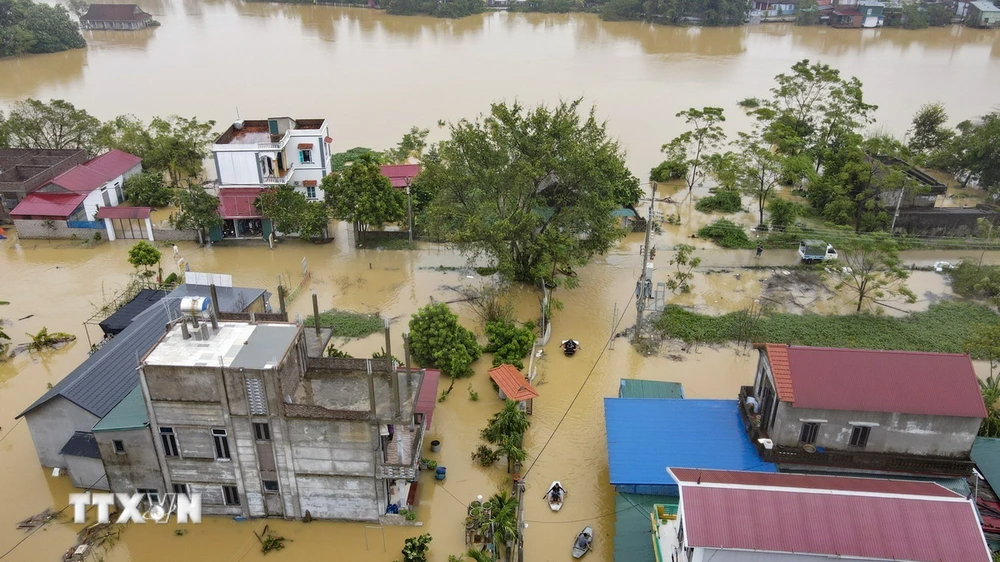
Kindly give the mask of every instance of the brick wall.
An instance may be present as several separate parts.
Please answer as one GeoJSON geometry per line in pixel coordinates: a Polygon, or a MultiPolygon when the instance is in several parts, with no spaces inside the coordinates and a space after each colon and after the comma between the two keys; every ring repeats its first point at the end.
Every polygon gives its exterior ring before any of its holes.
{"type": "Polygon", "coordinates": [[[22,239],[70,239],[74,237],[81,239],[87,239],[93,237],[95,232],[100,232],[102,239],[107,239],[107,233],[105,229],[69,228],[65,221],[54,220],[52,221],[15,219],[14,224],[18,237],[22,239]]]}

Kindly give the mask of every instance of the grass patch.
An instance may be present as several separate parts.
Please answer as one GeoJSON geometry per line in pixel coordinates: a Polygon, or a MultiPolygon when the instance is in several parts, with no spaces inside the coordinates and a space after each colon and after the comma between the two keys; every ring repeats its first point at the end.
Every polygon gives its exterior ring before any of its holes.
{"type": "Polygon", "coordinates": [[[696,210],[706,213],[716,211],[724,213],[735,213],[743,210],[742,203],[739,193],[734,191],[721,191],[709,196],[698,200],[695,206],[696,210]]]}
{"type": "MultiPolygon", "coordinates": [[[[384,320],[377,314],[364,314],[342,310],[332,309],[320,313],[320,325],[325,328],[333,328],[333,337],[350,338],[362,338],[382,330],[384,326],[384,320]]],[[[303,325],[311,327],[315,325],[315,318],[310,315],[303,320],[303,325]]]]}
{"type": "MultiPolygon", "coordinates": [[[[972,335],[977,324],[995,324],[1000,322],[1000,316],[984,305],[965,302],[945,302],[931,305],[928,311],[915,313],[905,318],[896,318],[869,314],[833,315],[776,313],[762,316],[753,331],[753,341],[784,343],[811,346],[962,353],[964,343],[972,335]]],[[[669,305],[655,321],[655,326],[665,336],[690,342],[723,343],[739,339],[744,312],[736,312],[718,316],[698,314],[673,305],[669,305]]]]}
{"type": "Polygon", "coordinates": [[[723,248],[738,249],[751,249],[756,248],[757,243],[750,240],[742,227],[726,219],[721,219],[701,228],[697,232],[697,237],[705,239],[710,239],[723,248]]]}

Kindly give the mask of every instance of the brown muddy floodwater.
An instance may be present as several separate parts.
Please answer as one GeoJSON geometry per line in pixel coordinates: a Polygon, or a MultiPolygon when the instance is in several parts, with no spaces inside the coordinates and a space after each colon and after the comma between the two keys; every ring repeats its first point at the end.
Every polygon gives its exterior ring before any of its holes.
{"type": "MultiPolygon", "coordinates": [[[[593,525],[597,536],[591,560],[610,562],[615,517],[613,492],[608,483],[602,398],[616,395],[621,377],[680,381],[692,398],[731,398],[752,379],[754,357],[733,349],[700,348],[674,357],[641,357],[622,339],[602,355],[616,304],[620,315],[629,301],[639,270],[640,234],[633,235],[580,272],[581,287],[555,294],[566,306],[555,314],[553,341],[574,337],[582,342],[582,350],[573,358],[563,357],[551,343],[539,363],[535,412],[526,442],[530,468],[526,498],[526,561],[568,560],[568,547],[581,526],[593,525]],[[574,492],[570,511],[553,514],[542,500],[534,501],[555,478],[574,492]],[[592,368],[593,373],[575,404],[568,408],[592,368]]],[[[98,552],[109,561],[209,561],[264,560],[253,534],[266,524],[293,541],[266,560],[357,560],[381,562],[396,561],[404,538],[428,531],[433,537],[431,560],[441,562],[463,550],[464,505],[480,494],[487,495],[510,485],[503,468],[481,469],[468,459],[487,418],[501,405],[487,382],[488,356],[475,366],[475,377],[458,383],[449,398],[437,407],[430,437],[442,440],[443,450],[435,457],[450,470],[443,485],[424,474],[417,512],[423,527],[380,527],[375,525],[264,520],[239,522],[213,517],[175,537],[172,526],[131,525],[110,552],[98,552]],[[470,387],[482,397],[476,403],[467,398],[470,387]]],[[[75,333],[81,340],[60,350],[17,357],[0,368],[0,555],[26,537],[14,524],[48,507],[63,508],[71,488],[66,477],[54,478],[38,465],[27,427],[12,418],[87,356],[83,322],[93,311],[93,305],[125,284],[132,268],[125,262],[129,242],[104,242],[90,248],[76,242],[0,241],[1,299],[11,301],[2,314],[13,321],[6,330],[19,342],[42,327],[75,333]]],[[[301,295],[289,305],[293,314],[310,314],[308,292],[315,290],[322,306],[373,312],[392,318],[396,347],[411,314],[432,298],[445,301],[460,298],[453,288],[485,282],[472,271],[437,270],[437,266],[462,267],[467,261],[446,247],[428,246],[416,251],[354,250],[341,224],[335,244],[317,245],[286,241],[272,251],[262,247],[208,247],[180,244],[181,252],[195,271],[229,272],[239,286],[263,286],[274,292],[279,274],[297,284],[303,257],[314,274],[301,295]]],[[[708,265],[698,270],[695,293],[671,300],[716,313],[744,308],[761,294],[761,281],[771,273],[736,269],[752,260],[748,252],[704,251],[708,265]]],[[[54,561],[73,543],[78,526],[63,522],[48,525],[19,545],[3,560],[54,561]]],[[[515,289],[521,321],[538,317],[538,298],[534,290],[515,289]]],[[[941,275],[924,272],[913,284],[918,293],[947,294],[941,275]]],[[[342,347],[358,357],[380,349],[380,336],[349,342],[342,347]]],[[[675,229],[654,238],[664,249],[687,231],[675,229]]],[[[795,259],[777,252],[765,256],[778,270],[795,259]]],[[[465,326],[478,325],[466,305],[455,304],[465,326]]],[[[619,329],[633,325],[635,311],[630,304],[619,329]]],[[[914,255],[912,260],[943,259],[941,255],[914,255]]],[[[174,270],[171,261],[164,259],[165,274],[174,270]]],[[[986,259],[1000,263],[1000,254],[992,253],[986,259]]]]}
{"type": "MultiPolygon", "coordinates": [[[[139,1],[163,26],[139,32],[87,32],[87,50],[0,60],[0,108],[26,97],[66,99],[104,119],[128,112],[143,118],[175,114],[227,122],[236,119],[284,115],[329,118],[335,148],[390,146],[413,124],[433,128],[438,120],[473,116],[500,98],[531,104],[581,96],[595,104],[629,152],[629,165],[640,178],[659,160],[658,147],[681,130],[673,114],[690,106],[725,106],[734,127],[745,123],[734,104],[743,97],[766,93],[774,76],[802,58],[821,60],[863,80],[868,100],[879,105],[879,124],[902,135],[913,112],[924,102],[945,101],[954,121],[989,111],[1000,88],[1000,32],[955,27],[924,30],[842,30],[775,25],[726,29],[686,29],[601,21],[593,16],[489,13],[456,21],[390,16],[372,10],[216,1],[139,1]]],[[[556,313],[553,340],[579,339],[583,348],[574,358],[564,358],[551,343],[539,365],[539,393],[528,439],[526,561],[568,560],[571,541],[584,524],[596,529],[595,547],[588,560],[611,561],[615,503],[608,481],[602,398],[616,395],[621,377],[681,381],[689,398],[732,398],[752,379],[753,357],[734,350],[701,348],[675,359],[639,356],[623,339],[602,355],[616,303],[621,315],[640,272],[638,233],[580,272],[581,287],[556,293],[566,307],[556,313]],[[538,497],[557,477],[572,493],[568,511],[554,515],[538,497]],[[592,368],[594,372],[572,408],[567,409],[592,368]]],[[[127,242],[104,242],[89,248],[75,242],[0,241],[0,300],[11,300],[1,315],[14,321],[6,329],[19,343],[42,327],[76,334],[81,340],[64,348],[0,364],[0,560],[54,561],[74,542],[75,524],[52,523],[28,538],[14,523],[48,507],[65,507],[70,485],[39,467],[27,428],[12,418],[87,356],[83,323],[98,303],[128,281],[127,242]]],[[[436,410],[431,436],[444,444],[437,459],[450,470],[443,486],[425,476],[417,510],[422,527],[211,519],[177,537],[170,526],[132,525],[104,558],[110,561],[206,560],[224,562],[264,559],[251,532],[268,524],[293,541],[266,560],[396,561],[404,538],[426,531],[433,535],[431,561],[440,562],[464,550],[462,527],[467,502],[510,485],[501,467],[483,471],[468,458],[488,417],[500,407],[485,374],[488,358],[436,410]],[[468,385],[482,397],[477,403],[468,400],[468,385]]],[[[470,271],[434,270],[438,266],[463,266],[466,260],[447,247],[427,246],[417,251],[354,250],[342,225],[335,244],[318,246],[290,241],[269,249],[179,245],[194,270],[230,273],[238,285],[276,288],[278,274],[296,281],[303,256],[314,274],[305,291],[316,290],[322,306],[375,312],[394,319],[395,347],[411,314],[431,299],[458,299],[452,287],[484,282],[470,271]]],[[[666,226],[654,240],[662,251],[682,241],[693,242],[703,259],[692,294],[670,299],[714,314],[743,308],[762,295],[761,284],[771,273],[735,269],[753,263],[752,252],[726,251],[686,237],[712,218],[692,212],[693,198],[656,207],[665,214],[682,212],[682,226],[666,226]]],[[[948,290],[939,274],[921,272],[911,284],[923,296],[918,309],[948,290]]],[[[538,317],[537,294],[520,288],[518,310],[521,321],[538,317]]],[[[961,253],[914,252],[903,258],[927,266],[939,260],[957,261],[961,253]]],[[[359,357],[382,347],[375,336],[342,346],[359,357]]],[[[796,263],[794,251],[767,251],[765,262],[778,268],[796,263]]],[[[290,305],[292,313],[309,314],[306,292],[290,305]]],[[[467,327],[477,325],[467,307],[454,305],[467,327]]],[[[619,330],[634,324],[634,308],[630,303],[619,330]]],[[[823,309],[836,312],[848,304],[831,300],[823,309]]],[[[1000,253],[991,253],[986,260],[1000,264],[1000,253]]]]}

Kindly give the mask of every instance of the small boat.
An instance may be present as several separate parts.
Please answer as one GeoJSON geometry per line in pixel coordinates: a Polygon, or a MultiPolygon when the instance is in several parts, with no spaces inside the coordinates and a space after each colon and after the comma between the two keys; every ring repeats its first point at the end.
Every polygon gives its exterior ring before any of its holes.
{"type": "Polygon", "coordinates": [[[554,481],[546,493],[545,498],[547,498],[549,504],[552,511],[559,511],[563,505],[566,494],[566,490],[561,485],[559,481],[554,481]]]}
{"type": "Polygon", "coordinates": [[[572,551],[573,558],[580,558],[589,551],[593,536],[593,531],[591,527],[587,525],[576,538],[572,551]]]}
{"type": "Polygon", "coordinates": [[[563,340],[560,346],[563,350],[566,356],[573,356],[579,348],[579,342],[575,340],[570,339],[568,340],[563,340]]]}

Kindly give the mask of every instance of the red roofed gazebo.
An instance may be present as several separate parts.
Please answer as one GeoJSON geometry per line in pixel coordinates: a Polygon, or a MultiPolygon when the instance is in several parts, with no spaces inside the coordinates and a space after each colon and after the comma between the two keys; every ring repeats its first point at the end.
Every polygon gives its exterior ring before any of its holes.
{"type": "Polygon", "coordinates": [[[490,378],[497,384],[501,398],[522,402],[526,402],[527,411],[530,415],[532,408],[532,399],[538,396],[537,392],[526,379],[522,376],[517,368],[509,364],[503,364],[490,370],[489,373],[490,378]]]}

